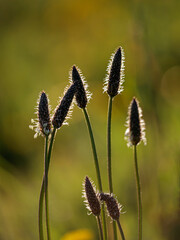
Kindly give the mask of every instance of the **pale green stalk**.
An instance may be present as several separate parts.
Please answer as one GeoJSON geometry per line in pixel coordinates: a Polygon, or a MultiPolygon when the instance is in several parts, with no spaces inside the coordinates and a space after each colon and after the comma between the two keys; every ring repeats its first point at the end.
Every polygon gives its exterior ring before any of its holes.
{"type": "MultiPolygon", "coordinates": [[[[47,236],[47,240],[50,240],[50,232],[49,217],[48,201],[48,163],[47,150],[46,151],[45,163],[45,168],[44,177],[43,181],[45,182],[44,188],[45,192],[45,210],[46,224],[47,236]]],[[[48,143],[48,136],[46,136],[46,146],[47,144],[46,149],[47,149],[48,143]]]]}
{"type": "MultiPolygon", "coordinates": [[[[94,158],[94,161],[96,172],[98,183],[99,191],[102,192],[103,192],[102,185],[101,177],[100,172],[99,164],[97,154],[94,138],[93,133],[90,122],[88,114],[86,109],[84,107],[83,110],[84,114],[88,129],[91,142],[92,150],[94,158]]],[[[103,226],[104,236],[105,240],[107,240],[107,234],[106,221],[104,205],[103,203],[102,208],[102,216],[103,226]]]]}
{"type": "MultiPolygon", "coordinates": [[[[39,226],[39,238],[40,240],[44,240],[43,231],[43,204],[45,189],[45,176],[44,174],[41,188],[39,200],[39,214],[38,218],[39,226]]],[[[52,134],[51,133],[51,138],[49,146],[48,154],[45,155],[47,156],[45,161],[47,162],[47,168],[46,170],[48,175],[48,173],[49,167],[51,155],[53,143],[56,131],[56,128],[54,128],[52,134]]],[[[46,211],[46,225],[49,221],[48,211],[46,211]]],[[[48,198],[46,200],[46,206],[48,210],[48,198]]],[[[45,148],[47,152],[47,146],[45,143],[45,148]]],[[[46,195],[48,196],[48,194],[46,195]]]]}
{"type": "Polygon", "coordinates": [[[102,227],[101,223],[100,216],[95,217],[97,218],[98,230],[99,228],[99,234],[100,240],[103,240],[103,234],[102,227]]]}
{"type": "MultiPolygon", "coordinates": [[[[107,149],[108,171],[108,175],[109,189],[110,193],[113,193],[113,189],[112,176],[112,171],[111,154],[111,124],[112,108],[112,103],[113,97],[111,96],[109,96],[109,102],[108,111],[108,115],[107,132],[107,149]]],[[[114,236],[114,240],[117,240],[117,235],[116,222],[113,221],[113,228],[114,236]]]]}
{"type": "Polygon", "coordinates": [[[121,235],[122,240],[125,240],[125,238],[121,225],[119,220],[117,220],[117,224],[121,235]]]}
{"type": "Polygon", "coordinates": [[[137,195],[138,211],[138,232],[139,238],[137,239],[142,240],[142,208],[141,193],[140,179],[138,169],[137,154],[136,145],[134,145],[134,155],[135,171],[136,179],[137,195]]]}

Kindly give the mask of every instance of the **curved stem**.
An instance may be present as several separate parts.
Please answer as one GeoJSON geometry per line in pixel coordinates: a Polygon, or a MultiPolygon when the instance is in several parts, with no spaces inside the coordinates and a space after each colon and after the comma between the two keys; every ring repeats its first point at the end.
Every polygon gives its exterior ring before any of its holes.
{"type": "Polygon", "coordinates": [[[99,232],[100,239],[103,240],[103,234],[102,227],[101,223],[100,216],[97,216],[97,221],[99,232]]]}
{"type": "MultiPolygon", "coordinates": [[[[93,133],[90,122],[88,114],[86,109],[84,107],[83,110],[84,114],[88,129],[91,142],[92,149],[94,160],[94,161],[96,172],[98,183],[99,191],[102,192],[103,192],[102,185],[101,177],[100,172],[99,164],[97,154],[96,147],[94,139],[93,133]]],[[[102,209],[102,213],[103,227],[105,240],[107,240],[107,232],[106,223],[105,212],[104,205],[103,203],[102,209]]]]}
{"type": "MultiPolygon", "coordinates": [[[[109,189],[110,193],[113,193],[113,189],[112,176],[112,169],[111,152],[111,124],[112,108],[112,103],[113,97],[110,96],[109,99],[108,111],[108,115],[107,132],[107,153],[108,169],[108,175],[109,189]]],[[[117,235],[116,222],[113,221],[113,226],[114,240],[117,240],[117,235]]]]}
{"type": "MultiPolygon", "coordinates": [[[[43,204],[45,188],[45,176],[44,174],[43,179],[40,192],[39,203],[39,214],[38,218],[39,226],[39,238],[40,240],[44,240],[43,233],[43,204]]],[[[56,131],[56,128],[54,128],[52,134],[51,133],[51,138],[49,146],[49,148],[47,156],[47,175],[48,173],[49,167],[51,155],[53,143],[56,131]]],[[[47,202],[47,199],[46,200],[47,202]]]]}
{"type": "Polygon", "coordinates": [[[101,193],[102,191],[102,184],[101,180],[100,171],[98,159],[97,154],[95,143],[93,133],[90,122],[88,114],[86,109],[84,107],[83,110],[85,117],[87,125],[89,132],[91,143],[94,159],[94,161],[96,172],[98,182],[98,186],[101,193]]]}
{"type": "Polygon", "coordinates": [[[136,145],[134,145],[134,156],[135,170],[136,180],[137,194],[138,210],[138,228],[139,240],[142,240],[142,208],[141,193],[140,179],[138,169],[137,156],[136,145]]]}
{"type": "Polygon", "coordinates": [[[117,220],[117,224],[121,235],[122,240],[125,240],[125,238],[121,225],[119,220],[117,220]]]}

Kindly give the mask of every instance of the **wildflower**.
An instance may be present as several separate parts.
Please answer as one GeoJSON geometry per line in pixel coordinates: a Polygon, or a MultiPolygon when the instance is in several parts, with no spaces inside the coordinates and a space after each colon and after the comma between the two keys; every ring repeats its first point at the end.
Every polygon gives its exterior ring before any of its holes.
{"type": "Polygon", "coordinates": [[[56,109],[52,120],[52,123],[55,129],[56,127],[57,129],[61,127],[67,117],[68,112],[70,108],[72,101],[76,91],[76,87],[73,83],[68,89],[56,109]]]}
{"type": "Polygon", "coordinates": [[[75,85],[76,83],[77,90],[75,94],[75,97],[77,105],[80,108],[84,108],[86,107],[89,100],[91,96],[91,95],[87,90],[88,86],[86,82],[85,83],[85,79],[81,73],[81,71],[75,66],[73,66],[72,69],[72,81],[75,85]]]}
{"type": "Polygon", "coordinates": [[[35,139],[38,135],[48,136],[50,134],[51,130],[51,124],[49,111],[48,102],[48,98],[45,92],[43,90],[42,93],[41,92],[37,107],[37,114],[38,118],[35,120],[32,119],[31,122],[34,124],[29,126],[31,129],[35,130],[36,134],[34,135],[35,139]]]}
{"type": "Polygon", "coordinates": [[[107,207],[107,210],[109,214],[112,219],[118,221],[120,216],[121,210],[121,206],[118,202],[113,195],[113,194],[104,193],[100,193],[100,200],[105,202],[107,207]]]}
{"type": "Polygon", "coordinates": [[[130,104],[128,111],[127,127],[128,127],[125,133],[125,138],[128,142],[128,146],[140,144],[141,140],[146,144],[145,129],[145,123],[142,117],[142,111],[140,107],[139,106],[138,100],[134,97],[130,104]]]}
{"type": "Polygon", "coordinates": [[[123,90],[122,83],[123,85],[124,79],[124,58],[125,60],[124,53],[122,47],[119,47],[116,51],[111,57],[107,70],[107,75],[105,79],[105,82],[104,91],[106,91],[109,96],[113,97],[122,92],[123,90]]]}
{"type": "Polygon", "coordinates": [[[87,209],[91,211],[89,212],[92,212],[95,216],[99,216],[101,211],[100,202],[98,196],[97,196],[95,188],[94,189],[93,185],[88,177],[86,175],[84,186],[84,190],[83,188],[84,193],[83,196],[85,197],[85,201],[87,209]]]}

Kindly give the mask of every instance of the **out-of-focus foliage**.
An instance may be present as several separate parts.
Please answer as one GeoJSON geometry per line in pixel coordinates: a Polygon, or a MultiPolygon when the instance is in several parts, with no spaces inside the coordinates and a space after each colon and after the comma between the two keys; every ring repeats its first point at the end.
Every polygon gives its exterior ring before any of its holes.
{"type": "MultiPolygon", "coordinates": [[[[88,110],[91,118],[98,150],[105,192],[108,190],[106,169],[106,135],[107,95],[102,93],[103,82],[109,57],[118,45],[123,47],[126,59],[125,66],[125,80],[123,93],[115,98],[113,103],[112,130],[112,164],[114,183],[114,190],[126,213],[121,216],[121,222],[127,239],[135,239],[137,232],[137,219],[136,198],[132,149],[127,148],[124,138],[126,115],[128,106],[133,96],[138,98],[142,107],[147,130],[147,146],[139,145],[138,151],[142,189],[143,207],[144,239],[163,240],[176,240],[180,234],[178,224],[178,209],[179,193],[178,188],[180,148],[180,120],[180,50],[179,46],[180,36],[179,0],[160,0],[156,1],[128,0],[116,1],[98,0],[60,0],[33,0],[29,1],[17,0],[0,0],[0,7],[0,71],[1,79],[0,96],[1,112],[0,123],[1,127],[0,142],[0,240],[27,240],[38,239],[38,229],[37,220],[39,192],[43,173],[43,138],[33,139],[33,133],[28,127],[31,118],[34,118],[34,108],[40,91],[44,90],[48,93],[53,110],[68,83],[68,72],[73,64],[79,66],[86,78],[93,96],[88,106],[88,110]]],[[[90,176],[96,183],[95,173],[89,139],[81,110],[75,106],[69,127],[63,127],[58,131],[53,151],[49,175],[49,187],[50,217],[52,229],[52,239],[59,240],[65,234],[70,231],[82,228],[90,228],[97,237],[97,231],[96,222],[93,216],[88,216],[81,196],[82,182],[86,175],[90,176]]]]}

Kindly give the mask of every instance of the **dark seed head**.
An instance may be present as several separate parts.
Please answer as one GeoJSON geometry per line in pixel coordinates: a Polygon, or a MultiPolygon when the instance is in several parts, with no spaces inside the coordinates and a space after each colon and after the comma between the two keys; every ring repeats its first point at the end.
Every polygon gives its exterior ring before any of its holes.
{"type": "Polygon", "coordinates": [[[39,124],[39,128],[42,134],[46,136],[49,135],[49,134],[51,130],[51,126],[49,110],[48,105],[48,100],[47,96],[44,91],[43,91],[40,96],[40,98],[38,106],[38,116],[39,124]]]}
{"type": "Polygon", "coordinates": [[[85,108],[87,105],[88,99],[86,90],[87,86],[87,85],[83,83],[83,79],[81,78],[83,78],[75,66],[73,66],[72,71],[72,82],[76,85],[77,89],[76,93],[75,94],[76,102],[78,107],[83,108],[85,108]]]}
{"type": "Polygon", "coordinates": [[[85,180],[84,189],[84,193],[87,205],[87,207],[90,211],[91,212],[96,216],[99,216],[101,211],[100,203],[99,198],[98,198],[94,188],[91,182],[87,176],[86,176],[85,180]]]}
{"type": "Polygon", "coordinates": [[[134,97],[129,107],[128,120],[127,122],[128,128],[126,131],[126,134],[128,138],[129,145],[137,145],[142,139],[146,144],[145,131],[144,133],[145,127],[144,121],[142,118],[142,111],[136,98],[134,97]]]}
{"type": "Polygon", "coordinates": [[[107,210],[109,214],[112,219],[117,221],[119,219],[120,215],[121,206],[119,205],[117,201],[113,196],[112,194],[100,193],[100,200],[105,202],[107,207],[107,210]]]}
{"type": "Polygon", "coordinates": [[[74,96],[76,91],[76,87],[73,83],[68,89],[65,94],[60,103],[57,107],[53,117],[52,122],[53,126],[58,129],[59,128],[61,127],[66,118],[72,102],[74,96]]]}
{"type": "Polygon", "coordinates": [[[113,55],[108,67],[108,73],[107,77],[105,81],[106,81],[105,91],[107,91],[108,95],[112,97],[116,96],[119,93],[123,90],[122,86],[123,80],[124,74],[123,76],[124,64],[123,66],[124,60],[123,51],[121,47],[119,47],[116,51],[114,55],[113,55]]]}

